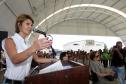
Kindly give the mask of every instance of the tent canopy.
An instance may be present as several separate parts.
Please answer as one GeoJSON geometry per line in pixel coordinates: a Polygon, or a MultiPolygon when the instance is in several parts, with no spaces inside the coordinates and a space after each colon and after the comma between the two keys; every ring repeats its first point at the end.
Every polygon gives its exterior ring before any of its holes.
{"type": "MultiPolygon", "coordinates": [[[[77,30],[74,34],[81,34],[85,35],[85,33],[85,32],[82,31],[92,31],[90,30],[85,30],[85,27],[90,26],[90,23],[95,23],[103,26],[105,26],[103,27],[112,32],[114,36],[117,36],[121,38],[125,45],[126,43],[126,19],[126,0],[0,0],[0,30],[3,31],[8,31],[10,36],[11,35],[13,34],[15,30],[14,25],[15,27],[15,20],[17,16],[23,13],[29,14],[34,18],[35,22],[34,27],[39,28],[37,29],[45,31],[48,33],[60,34],[62,30],[62,34],[72,34],[69,32],[74,32],[74,30],[68,28],[66,29],[71,31],[67,32],[65,28],[70,24],[75,23],[81,20],[83,28],[84,29],[78,29],[82,27],[76,27],[75,31],[76,30],[77,30]],[[56,28],[64,24],[65,22],[65,26],[61,28],[56,28]],[[89,23],[86,25],[88,26],[83,26],[83,23],[87,24],[87,20],[89,23]],[[71,21],[76,20],[73,22],[71,21]]],[[[97,28],[95,29],[96,34],[99,32],[97,28]]],[[[91,33],[87,33],[86,35],[91,35],[93,34],[91,33]]],[[[104,33],[106,31],[100,31],[104,33]]],[[[109,35],[106,36],[112,35],[108,33],[107,34],[109,35]]],[[[105,34],[104,34],[105,36],[107,35],[105,34]]]]}

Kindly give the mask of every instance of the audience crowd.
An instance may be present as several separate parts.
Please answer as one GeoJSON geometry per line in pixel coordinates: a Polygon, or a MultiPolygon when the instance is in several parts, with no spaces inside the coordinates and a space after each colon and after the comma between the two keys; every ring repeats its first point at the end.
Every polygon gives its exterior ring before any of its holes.
{"type": "MultiPolygon", "coordinates": [[[[90,74],[90,79],[93,83],[94,84],[116,84],[112,81],[117,80],[118,80],[119,84],[125,84],[124,81],[125,81],[126,69],[126,47],[123,48],[122,46],[122,42],[119,41],[114,45],[113,46],[109,51],[106,46],[102,51],[102,49],[96,50],[98,51],[90,50],[90,52],[87,52],[83,50],[78,49],[78,51],[72,51],[74,50],[66,51],[62,51],[59,56],[59,59],[62,61],[70,61],[70,60],[74,61],[79,62],[81,63],[89,66],[90,74]]],[[[1,58],[0,56],[1,62],[1,67],[0,67],[2,71],[2,68],[6,68],[5,63],[6,56],[2,56],[4,55],[3,52],[4,52],[2,49],[1,54],[1,58]]],[[[51,54],[49,53],[39,51],[38,54],[38,56],[45,58],[52,58],[51,54]]],[[[37,65],[33,60],[31,67],[35,67],[37,65]]]]}

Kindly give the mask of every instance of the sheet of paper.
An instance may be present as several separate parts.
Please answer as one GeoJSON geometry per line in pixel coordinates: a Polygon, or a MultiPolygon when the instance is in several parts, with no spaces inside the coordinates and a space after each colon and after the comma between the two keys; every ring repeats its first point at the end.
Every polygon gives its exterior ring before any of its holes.
{"type": "Polygon", "coordinates": [[[62,65],[61,61],[57,61],[57,62],[43,69],[39,71],[39,74],[47,73],[55,71],[62,70],[63,69],[63,65],[62,65]]]}

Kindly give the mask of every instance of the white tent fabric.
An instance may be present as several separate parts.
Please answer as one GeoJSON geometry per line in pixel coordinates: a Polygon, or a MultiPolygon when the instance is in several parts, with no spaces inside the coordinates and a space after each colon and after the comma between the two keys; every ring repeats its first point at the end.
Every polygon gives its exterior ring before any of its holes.
{"type": "MultiPolygon", "coordinates": [[[[8,31],[10,36],[11,35],[14,33],[15,27],[14,29],[15,23],[15,18],[20,14],[25,13],[29,14],[34,18],[35,22],[35,27],[38,27],[39,30],[42,30],[48,32],[46,33],[63,34],[90,35],[96,35],[113,36],[117,36],[121,38],[125,45],[126,43],[126,16],[125,18],[126,12],[126,0],[0,0],[0,31],[8,31]],[[94,4],[98,6],[82,6],[82,3],[83,4],[94,4]],[[110,10],[110,8],[113,8],[122,12],[123,13],[117,13],[118,11],[115,12],[115,11],[110,10]],[[99,6],[99,5],[108,7],[109,9],[104,8],[99,6]],[[81,4],[80,6],[76,6],[80,4],[81,4]],[[73,24],[74,26],[74,27],[72,26],[73,24]],[[92,25],[91,27],[89,26],[92,25]]],[[[32,40],[32,36],[34,36],[35,35],[30,35],[32,40]]]]}

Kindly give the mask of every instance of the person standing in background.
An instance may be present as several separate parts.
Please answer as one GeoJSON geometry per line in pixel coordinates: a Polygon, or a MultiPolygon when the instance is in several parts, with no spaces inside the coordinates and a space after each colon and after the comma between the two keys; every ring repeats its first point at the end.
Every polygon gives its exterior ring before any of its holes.
{"type": "Polygon", "coordinates": [[[114,71],[116,72],[118,80],[119,80],[119,84],[125,84],[125,66],[124,59],[122,46],[122,42],[121,41],[117,41],[116,44],[117,45],[113,47],[111,55],[112,55],[111,65],[114,71]]]}

